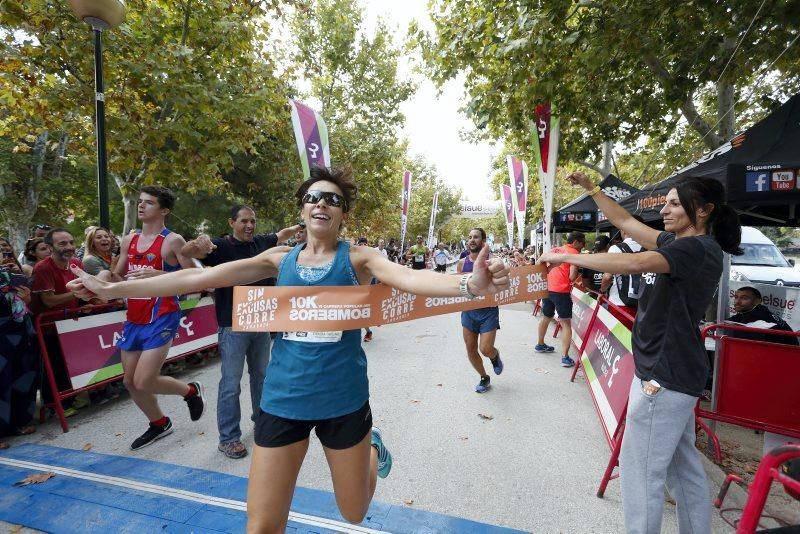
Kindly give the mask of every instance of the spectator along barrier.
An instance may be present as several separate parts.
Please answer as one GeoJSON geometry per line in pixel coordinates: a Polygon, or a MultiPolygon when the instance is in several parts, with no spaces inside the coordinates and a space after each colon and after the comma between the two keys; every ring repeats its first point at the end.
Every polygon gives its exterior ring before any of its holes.
{"type": "Polygon", "coordinates": [[[720,462],[721,454],[718,437],[700,418],[719,421],[762,431],[800,438],[800,388],[797,381],[800,376],[800,347],[770,342],[735,337],[735,332],[742,332],[785,337],[800,337],[800,332],[783,331],[750,327],[731,323],[714,323],[703,328],[702,335],[717,340],[717,367],[714,388],[715,401],[711,410],[701,409],[699,403],[696,411],[698,424],[711,438],[714,444],[716,460],[720,462]]]}
{"type": "MultiPolygon", "coordinates": [[[[748,497],[738,521],[732,521],[724,514],[730,510],[721,508],[732,481],[744,486],[744,481],[737,475],[729,474],[723,483],[714,504],[720,511],[721,517],[736,530],[736,534],[749,534],[754,533],[758,527],[773,480],[782,485],[788,494],[796,499],[800,500],[800,481],[788,473],[790,462],[800,462],[800,445],[785,445],[772,450],[763,457],[756,472],[754,480],[748,487],[748,497]]],[[[778,529],[770,532],[796,532],[792,527],[783,521],[773,517],[778,522],[789,528],[789,530],[778,529]]]]}
{"type": "MultiPolygon", "coordinates": [[[[123,374],[119,349],[115,345],[121,335],[126,313],[122,307],[114,304],[105,304],[70,310],[55,310],[42,313],[36,318],[35,325],[41,351],[44,369],[44,378],[51,394],[47,395],[40,411],[40,420],[44,421],[44,412],[47,407],[53,408],[61,424],[63,432],[67,432],[69,428],[61,402],[85,391],[93,390],[122,379],[123,374]]],[[[180,300],[182,316],[179,329],[166,360],[170,362],[216,346],[218,330],[213,301],[210,297],[180,300]]]]}
{"type": "MultiPolygon", "coordinates": [[[[700,418],[715,420],[764,431],[800,438],[800,390],[797,386],[797,378],[800,374],[800,347],[740,338],[719,334],[717,330],[743,331],[782,336],[800,336],[800,333],[760,329],[726,323],[707,325],[701,335],[719,340],[719,354],[715,388],[716,406],[710,411],[697,408],[696,424],[705,430],[714,442],[718,462],[720,458],[719,439],[700,418]]],[[[614,478],[623,436],[629,389],[635,370],[631,348],[631,328],[635,318],[624,310],[610,303],[600,294],[596,300],[588,293],[573,287],[572,341],[578,352],[578,363],[573,371],[571,381],[575,378],[578,367],[583,368],[592,398],[612,453],[596,496],[602,497],[608,482],[614,478]]]]}

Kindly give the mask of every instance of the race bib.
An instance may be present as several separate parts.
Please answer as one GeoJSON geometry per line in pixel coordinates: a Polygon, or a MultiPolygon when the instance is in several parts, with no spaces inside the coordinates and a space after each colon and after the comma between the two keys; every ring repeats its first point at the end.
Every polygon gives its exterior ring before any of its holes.
{"type": "Polygon", "coordinates": [[[425,260],[425,256],[423,255],[415,255],[414,257],[414,261],[418,263],[426,261],[425,260]]]}
{"type": "Polygon", "coordinates": [[[342,331],[328,331],[306,332],[299,331],[301,332],[283,332],[283,339],[298,342],[321,343],[334,343],[340,341],[342,337],[342,331]]]}

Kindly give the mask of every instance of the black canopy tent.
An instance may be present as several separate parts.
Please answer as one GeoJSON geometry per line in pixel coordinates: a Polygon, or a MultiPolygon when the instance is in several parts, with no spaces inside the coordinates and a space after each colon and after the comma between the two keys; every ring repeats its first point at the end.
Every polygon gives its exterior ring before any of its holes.
{"type": "MultiPolygon", "coordinates": [[[[565,232],[573,230],[586,231],[595,231],[598,221],[598,209],[594,200],[588,193],[584,193],[552,214],[552,220],[556,232],[565,232]]],[[[614,175],[610,174],[599,183],[602,190],[607,196],[619,202],[635,193],[639,190],[624,182],[614,175]]]]}
{"type": "MultiPolygon", "coordinates": [[[[630,212],[641,215],[646,222],[660,221],[659,212],[665,202],[665,197],[676,181],[683,177],[692,176],[710,177],[718,180],[726,186],[728,203],[739,212],[742,224],[760,226],[800,226],[796,209],[800,199],[800,95],[795,95],[765,118],[717,149],[703,156],[664,180],[631,195],[620,203],[630,212]]],[[[610,226],[608,222],[600,220],[599,226],[604,229],[610,226]]]]}

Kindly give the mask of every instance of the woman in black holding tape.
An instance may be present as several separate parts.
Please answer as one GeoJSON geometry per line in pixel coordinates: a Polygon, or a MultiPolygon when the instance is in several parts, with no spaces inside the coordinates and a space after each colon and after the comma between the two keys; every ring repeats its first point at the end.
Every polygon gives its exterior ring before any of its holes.
{"type": "Polygon", "coordinates": [[[630,388],[626,423],[620,459],[622,491],[626,530],[633,533],[660,533],[665,484],[676,502],[680,533],[710,533],[711,504],[707,480],[695,443],[694,407],[705,386],[709,365],[698,326],[712,299],[722,271],[723,252],[740,255],[741,228],[735,211],[723,203],[725,189],[718,181],[707,178],[690,178],[680,181],[668,192],[662,214],[665,232],[653,229],[636,220],[614,201],[603,194],[583,173],[576,172],[567,176],[570,181],[585,188],[612,224],[632,237],[649,251],[632,254],[569,255],[545,253],[540,260],[551,263],[567,263],[595,270],[620,274],[642,273],[644,287],[632,332],[633,355],[636,375],[630,388]]]}
{"type": "MultiPolygon", "coordinates": [[[[315,428],[328,461],[339,511],[346,520],[357,523],[363,520],[375,489],[377,476],[388,476],[392,460],[377,429],[373,429],[368,390],[366,357],[361,346],[360,329],[341,332],[287,332],[276,339],[267,370],[255,432],[256,443],[249,476],[248,495],[248,530],[254,532],[281,532],[285,530],[296,480],[308,448],[310,431],[315,428]]],[[[295,194],[307,232],[306,243],[293,248],[275,247],[249,259],[230,262],[206,270],[187,269],[140,281],[107,283],[76,269],[79,278],[69,286],[78,295],[94,295],[107,298],[184,294],[205,288],[240,285],[275,276],[278,286],[368,285],[373,277],[394,288],[425,296],[474,296],[491,294],[508,287],[508,271],[499,259],[488,260],[488,246],[478,255],[473,273],[458,277],[444,277],[427,270],[412,271],[390,261],[372,247],[350,247],[347,241],[339,241],[339,234],[357,192],[349,171],[314,168],[295,194]]]]}

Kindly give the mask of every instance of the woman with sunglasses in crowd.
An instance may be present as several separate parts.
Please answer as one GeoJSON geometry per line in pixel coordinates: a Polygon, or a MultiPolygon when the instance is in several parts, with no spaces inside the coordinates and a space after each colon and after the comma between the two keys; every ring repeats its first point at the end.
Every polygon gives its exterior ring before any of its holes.
{"type": "MultiPolygon", "coordinates": [[[[283,532],[286,526],[296,480],[308,448],[310,431],[315,427],[330,468],[338,508],[345,519],[356,524],[363,520],[375,489],[377,476],[386,477],[391,469],[391,457],[378,430],[371,427],[366,356],[361,346],[360,329],[337,332],[280,333],[273,346],[255,429],[255,447],[249,476],[248,505],[249,530],[256,532],[283,532]]],[[[295,194],[307,232],[307,243],[290,248],[276,247],[250,259],[231,262],[207,270],[185,270],[137,282],[106,283],[75,269],[79,279],[70,284],[76,295],[97,295],[102,298],[141,297],[193,292],[204,288],[241,285],[277,275],[277,286],[344,286],[369,284],[373,277],[392,287],[425,296],[474,296],[494,293],[508,285],[508,271],[499,260],[488,261],[488,247],[481,251],[473,272],[462,277],[443,277],[427,270],[411,271],[389,260],[372,247],[352,247],[339,236],[357,193],[349,171],[315,168],[295,194]]]]}
{"type": "MultiPolygon", "coordinates": [[[[14,254],[11,244],[5,238],[0,238],[0,403],[7,408],[0,411],[0,438],[7,436],[29,434],[35,431],[34,427],[29,425],[34,415],[40,363],[38,347],[29,306],[31,302],[30,279],[24,273],[14,254]]],[[[0,449],[8,448],[9,444],[0,440],[0,449]]]]}

